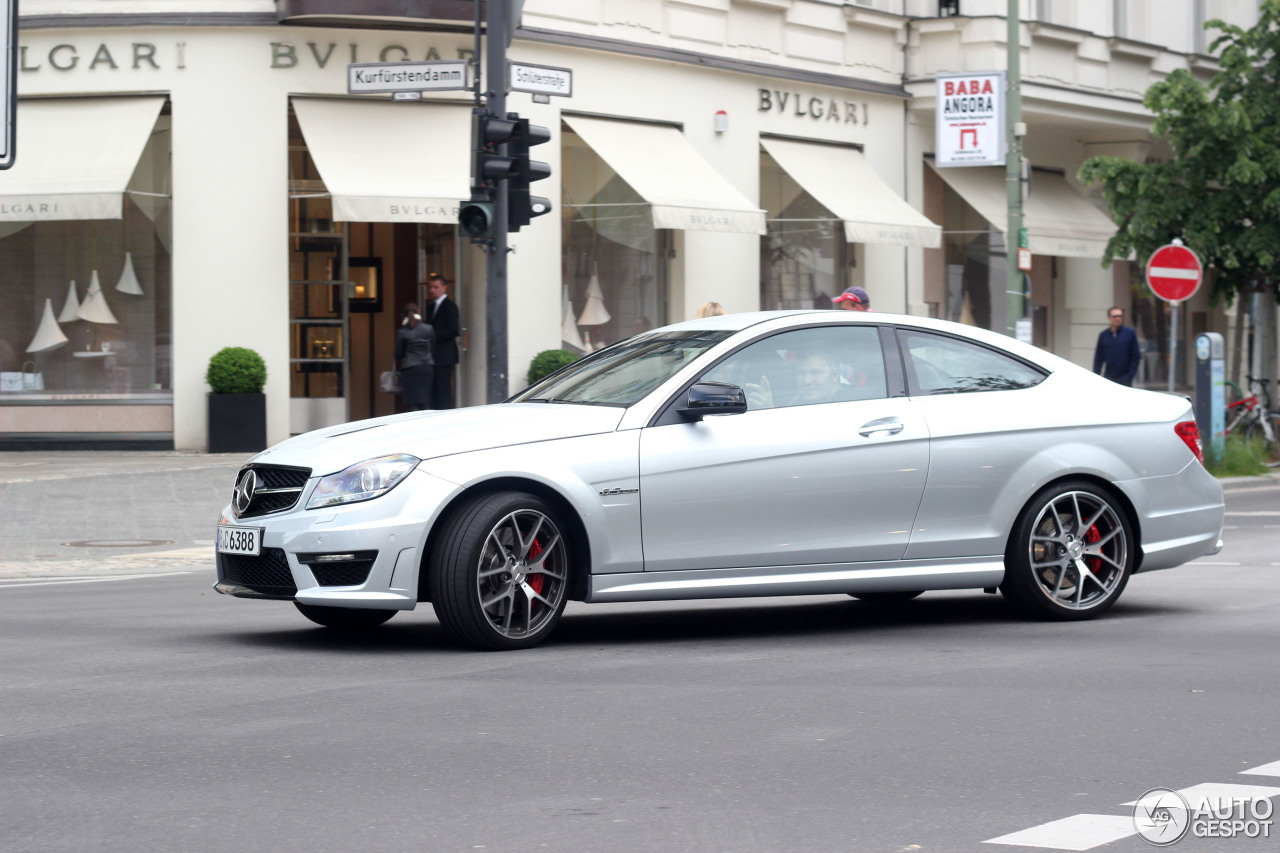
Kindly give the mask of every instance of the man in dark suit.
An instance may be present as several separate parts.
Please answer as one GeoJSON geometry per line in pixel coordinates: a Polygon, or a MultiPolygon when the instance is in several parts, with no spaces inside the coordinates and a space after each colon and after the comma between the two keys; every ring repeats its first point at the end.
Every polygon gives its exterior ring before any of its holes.
{"type": "Polygon", "coordinates": [[[453,385],[455,368],[459,361],[458,341],[461,331],[459,310],[457,304],[447,296],[447,285],[440,274],[431,274],[428,278],[427,322],[432,326],[435,334],[434,367],[432,409],[447,409],[455,407],[455,401],[453,385]]]}
{"type": "Polygon", "coordinates": [[[1123,325],[1124,311],[1118,307],[1112,307],[1108,313],[1110,325],[1100,333],[1095,350],[1093,370],[1107,378],[1122,385],[1131,386],[1141,360],[1140,350],[1135,330],[1123,325]]]}

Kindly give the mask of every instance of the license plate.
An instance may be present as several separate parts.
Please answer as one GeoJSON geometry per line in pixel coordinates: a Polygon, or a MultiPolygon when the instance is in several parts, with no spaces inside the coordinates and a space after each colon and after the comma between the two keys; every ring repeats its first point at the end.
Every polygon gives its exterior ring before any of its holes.
{"type": "Polygon", "coordinates": [[[226,526],[219,525],[218,530],[218,539],[217,550],[221,553],[259,556],[261,549],[262,528],[226,526]]]}

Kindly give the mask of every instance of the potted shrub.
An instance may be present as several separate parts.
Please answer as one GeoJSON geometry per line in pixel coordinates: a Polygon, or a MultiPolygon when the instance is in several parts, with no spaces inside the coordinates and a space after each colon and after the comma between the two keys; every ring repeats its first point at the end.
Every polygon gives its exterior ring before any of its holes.
{"type": "Polygon", "coordinates": [[[527,383],[531,385],[578,359],[577,355],[567,350],[561,349],[540,351],[532,360],[526,376],[527,383]]]}
{"type": "Polygon", "coordinates": [[[265,363],[259,354],[249,348],[229,347],[219,351],[211,358],[205,377],[211,389],[208,399],[208,449],[211,453],[234,452],[257,452],[266,448],[266,420],[264,387],[267,374],[265,363]]]}

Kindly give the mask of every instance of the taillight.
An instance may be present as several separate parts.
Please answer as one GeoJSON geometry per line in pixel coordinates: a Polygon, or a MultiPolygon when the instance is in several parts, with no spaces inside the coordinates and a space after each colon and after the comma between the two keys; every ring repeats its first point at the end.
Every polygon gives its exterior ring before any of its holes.
{"type": "Polygon", "coordinates": [[[1175,425],[1175,431],[1193,453],[1198,461],[1203,465],[1204,459],[1202,445],[1198,426],[1195,421],[1184,421],[1175,425]]]}

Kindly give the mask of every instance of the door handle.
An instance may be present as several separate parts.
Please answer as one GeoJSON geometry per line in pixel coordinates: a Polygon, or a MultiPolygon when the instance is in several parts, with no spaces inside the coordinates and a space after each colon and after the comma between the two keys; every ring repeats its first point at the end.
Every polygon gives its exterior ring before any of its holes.
{"type": "Polygon", "coordinates": [[[904,429],[904,425],[901,421],[894,417],[889,417],[871,421],[863,425],[859,430],[859,434],[864,437],[868,437],[878,432],[886,432],[891,435],[895,435],[899,433],[904,429]]]}

